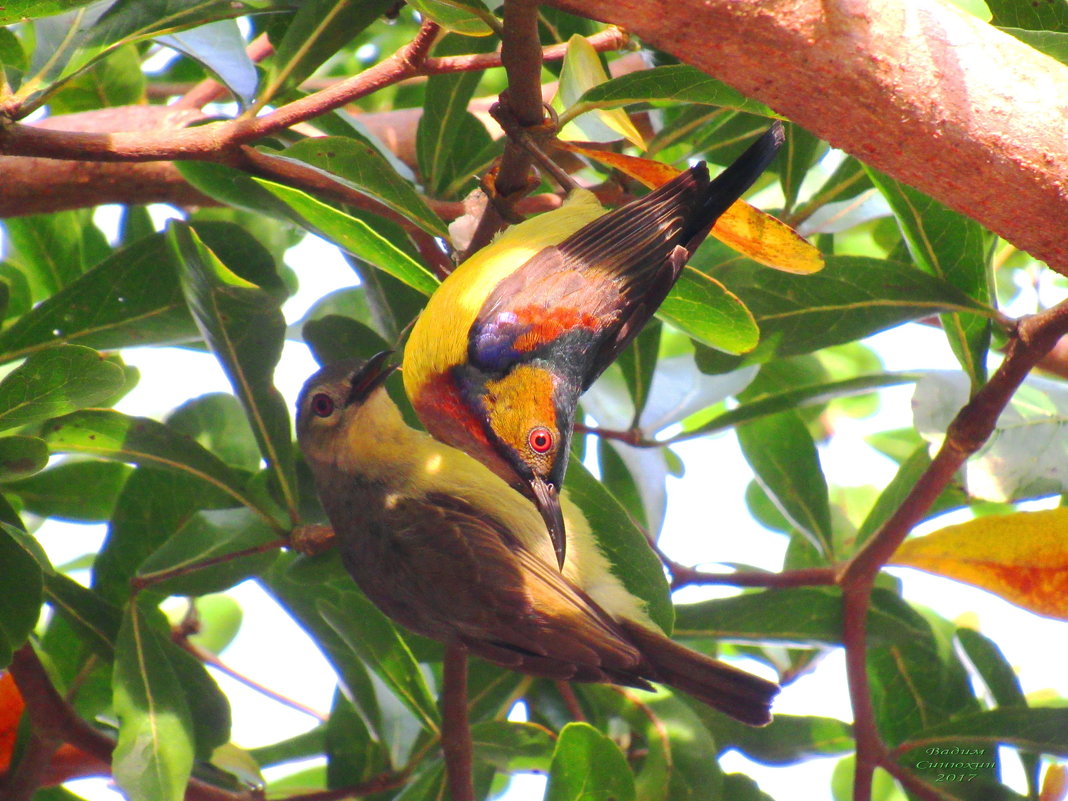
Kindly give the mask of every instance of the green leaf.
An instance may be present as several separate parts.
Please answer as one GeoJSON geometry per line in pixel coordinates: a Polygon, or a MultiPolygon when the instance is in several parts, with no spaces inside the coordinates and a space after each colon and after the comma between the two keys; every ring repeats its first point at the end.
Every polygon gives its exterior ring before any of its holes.
{"type": "Polygon", "coordinates": [[[493,720],[474,724],[471,733],[475,758],[491,765],[501,772],[532,771],[548,772],[554,749],[554,738],[546,728],[533,723],[493,720]]]}
{"type": "Polygon", "coordinates": [[[43,597],[43,580],[41,567],[34,555],[23,543],[24,532],[21,537],[16,537],[17,529],[3,522],[0,526],[0,564],[3,564],[4,580],[3,587],[0,591],[0,668],[6,667],[11,661],[13,653],[27,640],[37,622],[43,597]]]}
{"type": "Polygon", "coordinates": [[[746,459],[754,470],[757,480],[782,514],[809,539],[827,559],[834,559],[833,539],[828,489],[815,443],[797,411],[786,411],[751,421],[737,427],[737,436],[746,459]]]}
{"type": "Polygon", "coordinates": [[[229,19],[213,22],[167,36],[157,37],[158,43],[172,48],[192,58],[208,70],[233,93],[243,106],[249,105],[253,100],[258,81],[257,71],[246,51],[246,44],[236,20],[229,19]]]}
{"type": "Polygon", "coordinates": [[[47,601],[58,614],[63,617],[78,636],[97,656],[109,662],[113,659],[116,642],[122,622],[122,612],[118,606],[108,602],[96,592],[87,589],[68,577],[58,573],[47,578],[45,588],[47,601]]]}
{"type": "Polygon", "coordinates": [[[720,106],[763,116],[775,116],[767,106],[747,98],[739,92],[693,67],[682,65],[668,65],[631,73],[613,79],[587,90],[569,110],[569,116],[573,117],[593,108],[613,108],[641,102],[654,103],[689,103],[720,106]]]}
{"type": "Polygon", "coordinates": [[[350,318],[337,315],[328,315],[322,318],[308,321],[302,328],[303,338],[311,349],[318,364],[323,365],[349,357],[369,358],[379,352],[390,349],[389,343],[385,342],[379,335],[363,324],[350,318]]]}
{"type": "Polygon", "coordinates": [[[119,721],[119,733],[112,764],[114,778],[126,796],[139,801],[182,801],[194,760],[193,724],[184,689],[164,650],[165,639],[149,625],[138,604],[130,604],[124,617],[116,648],[114,675],[114,708],[119,721]]]}
{"type": "Polygon", "coordinates": [[[986,4],[992,13],[991,23],[999,26],[1008,26],[1027,29],[1068,32],[1068,6],[1061,0],[1038,3],[1018,2],[1018,0],[986,0],[986,4]]]}
{"type": "Polygon", "coordinates": [[[635,801],[634,777],[624,755],[612,740],[587,723],[575,722],[566,725],[561,731],[552,757],[546,801],[635,801]]]}
{"type": "Polygon", "coordinates": [[[801,354],[858,339],[905,322],[950,309],[990,313],[988,309],[950,285],[911,266],[895,262],[852,256],[828,256],[823,271],[809,275],[793,275],[761,268],[750,260],[732,258],[716,243],[700,249],[688,267],[705,271],[716,263],[715,277],[751,311],[761,332],[760,344],[743,358],[729,356],[698,346],[697,363],[706,372],[728,372],[743,363],[760,363],[774,358],[801,354]]]}
{"type": "Polygon", "coordinates": [[[276,46],[261,103],[272,100],[282,89],[296,87],[343,46],[390,9],[394,0],[308,0],[298,6],[298,10],[276,46]]]}
{"type": "Polygon", "coordinates": [[[711,732],[720,752],[734,747],[751,759],[767,765],[786,765],[795,764],[817,757],[824,757],[848,753],[855,748],[851,725],[837,719],[818,716],[801,716],[776,713],[771,723],[764,727],[752,727],[738,722],[699,703],[691,703],[711,732]]]}
{"type": "Polygon", "coordinates": [[[966,628],[959,628],[955,636],[966,656],[979,674],[999,707],[1024,707],[1028,705],[1017,675],[995,642],[974,629],[966,628]]]}
{"type": "Polygon", "coordinates": [[[810,405],[820,405],[837,398],[843,398],[874,391],[886,387],[917,381],[921,375],[905,373],[887,373],[862,376],[836,381],[799,387],[747,397],[745,401],[734,408],[717,415],[707,422],[676,436],[672,441],[692,438],[722,430],[769,415],[810,405]]]}
{"type": "Polygon", "coordinates": [[[86,267],[85,244],[81,230],[89,223],[83,210],[74,210],[45,215],[35,215],[11,218],[4,221],[4,228],[11,247],[10,260],[19,266],[27,278],[35,301],[52,295],[82,274],[86,267]]]}
{"type": "Polygon", "coordinates": [[[272,154],[275,158],[306,164],[328,173],[342,184],[381,202],[432,235],[443,238],[448,236],[447,228],[415,190],[410,182],[401,177],[387,159],[366,138],[357,138],[353,135],[348,137],[337,136],[309,138],[299,141],[280,154],[272,154]]]}
{"type": "MultiPolygon", "coordinates": [[[[857,548],[877,531],[896,511],[915,486],[918,479],[924,474],[931,464],[930,452],[927,446],[920,444],[902,463],[897,473],[880,495],[857,531],[854,544],[857,548]]],[[[952,509],[964,507],[968,504],[968,499],[959,482],[955,480],[945,488],[926,513],[924,519],[929,519],[952,509]]]]}
{"type": "Polygon", "coordinates": [[[971,714],[979,710],[967,673],[956,654],[951,637],[956,627],[931,613],[924,616],[903,602],[890,611],[902,626],[911,632],[908,638],[874,645],[867,651],[867,666],[877,727],[887,745],[894,746],[920,732],[962,714],[971,714]]]}
{"type": "Polygon", "coordinates": [[[226,590],[249,577],[260,574],[270,566],[279,553],[278,547],[227,560],[186,573],[180,573],[207,560],[221,560],[227,555],[277,541],[277,534],[261,520],[246,509],[199,511],[145,560],[138,569],[137,578],[150,583],[153,590],[170,595],[198,596],[226,590]],[[177,571],[178,575],[156,582],[160,574],[177,571]]]}
{"type": "Polygon", "coordinates": [[[752,314],[742,301],[714,278],[702,272],[686,268],[657,312],[659,317],[705,345],[735,355],[747,353],[757,346],[760,338],[760,330],[752,314]]]}
{"type": "Polygon", "coordinates": [[[468,36],[487,36],[495,30],[485,21],[492,18],[492,12],[479,0],[410,0],[410,5],[424,17],[432,20],[447,31],[468,36]]]}
{"type": "Polygon", "coordinates": [[[244,409],[283,505],[295,521],[297,504],[295,474],[287,403],[272,383],[273,373],[281,354],[285,331],[285,322],[277,295],[247,281],[230,270],[189,226],[172,221],[167,228],[168,240],[181,267],[180,278],[184,294],[202,335],[223,367],[244,409]]]}
{"type": "MultiPolygon", "coordinates": [[[[837,589],[808,587],[768,590],[693,604],[679,605],[676,609],[675,637],[710,637],[748,642],[778,641],[803,645],[841,643],[841,593],[837,589]]],[[[916,635],[931,629],[922,620],[918,622],[900,597],[886,590],[876,588],[868,618],[868,633],[874,642],[891,644],[906,643],[916,635]]]]}
{"type": "MultiPolygon", "coordinates": [[[[1007,744],[1041,753],[1068,755],[1068,708],[1001,708],[958,717],[918,732],[912,738],[927,748],[943,743],[950,747],[959,746],[964,743],[981,744],[1007,744]]],[[[938,757],[944,759],[968,759],[968,755],[960,756],[949,755],[938,757]]],[[[971,759],[990,759],[990,755],[976,754],[971,759]]],[[[898,747],[903,750],[910,744],[907,740],[898,747]]]]}
{"type": "Polygon", "coordinates": [[[369,225],[322,202],[301,191],[260,179],[255,179],[256,184],[265,189],[291,207],[310,229],[329,239],[358,258],[374,265],[415,289],[428,295],[437,287],[438,281],[430,272],[373,230],[369,225]]]}
{"type": "Polygon", "coordinates": [[[558,92],[553,106],[561,110],[562,129],[559,136],[564,139],[578,139],[597,142],[609,142],[625,139],[641,150],[646,150],[646,143],[626,113],[617,108],[591,106],[582,108],[577,113],[572,109],[588,91],[607,82],[609,77],[601,61],[601,57],[585,37],[576,33],[570,37],[565,58],[561,69],[558,92]],[[595,112],[592,116],[582,116],[589,111],[595,112]]]}
{"type": "MultiPolygon", "coordinates": [[[[453,197],[465,193],[477,171],[485,162],[483,155],[493,144],[485,126],[466,109],[481,78],[478,72],[432,75],[427,79],[423,112],[418,124],[416,139],[416,151],[420,174],[428,194],[434,197],[453,197]]],[[[492,37],[472,38],[449,34],[435,45],[433,56],[444,56],[491,50],[496,43],[492,37]]]]}
{"type": "Polygon", "coordinates": [[[87,454],[118,461],[175,471],[194,478],[228,495],[236,501],[260,513],[268,521],[270,514],[248,495],[238,473],[191,439],[154,420],[129,416],[111,410],[87,410],[50,421],[44,426],[43,437],[53,451],[87,454]]]}
{"type": "Polygon", "coordinates": [[[343,610],[325,599],[316,604],[322,616],[351,650],[357,654],[390,688],[397,697],[428,731],[437,732],[440,727],[437,705],[410,650],[391,621],[368,600],[363,596],[353,594],[348,607],[343,610]],[[350,602],[358,598],[354,605],[350,602]]]}
{"type": "Polygon", "coordinates": [[[219,392],[206,394],[190,400],[175,409],[166,419],[167,425],[179,432],[188,435],[228,464],[249,471],[259,470],[261,457],[254,435],[240,404],[232,394],[219,392]]]}
{"type": "Polygon", "coordinates": [[[8,0],[0,10],[0,25],[6,25],[24,20],[62,13],[77,7],[91,4],[97,0],[8,0]]]}
{"type": "Polygon", "coordinates": [[[144,345],[186,342],[197,337],[197,331],[184,302],[171,256],[162,235],[153,235],[117,252],[38,305],[0,334],[0,358],[6,361],[61,342],[76,343],[104,350],[139,344],[144,345]]]}
{"type": "MultiPolygon", "coordinates": [[[[993,434],[967,462],[964,468],[965,483],[969,496],[997,502],[1004,502],[1049,496],[1068,490],[1068,480],[1063,469],[1068,451],[1068,443],[1062,435],[1068,415],[1068,393],[1063,382],[1028,376],[997,419],[993,434]]],[[[947,429],[959,410],[969,399],[971,388],[965,376],[956,372],[935,371],[927,373],[918,384],[912,403],[915,427],[925,441],[939,447],[947,429]]]]}
{"type": "Polygon", "coordinates": [[[388,760],[385,747],[380,743],[376,742],[352,702],[339,690],[335,693],[329,719],[326,724],[325,748],[321,749],[328,756],[327,769],[328,787],[343,787],[361,783],[388,769],[388,760]]]}
{"type": "Polygon", "coordinates": [[[96,351],[78,345],[62,345],[32,355],[21,365],[0,381],[0,430],[23,426],[31,423],[65,414],[94,404],[115,394],[125,383],[125,376],[121,367],[105,359],[96,351]]]}
{"type": "Polygon", "coordinates": [[[674,611],[662,565],[642,533],[634,524],[618,501],[591,475],[578,458],[571,458],[565,480],[566,494],[583,512],[591,528],[593,535],[610,564],[612,571],[629,591],[647,604],[647,611],[652,620],[666,632],[671,633],[674,617],[674,611]]]}
{"type": "Polygon", "coordinates": [[[142,466],[128,477],[115,501],[106,539],[93,564],[92,588],[103,597],[116,604],[123,604],[130,595],[130,581],[140,565],[157,548],[187,522],[198,509],[233,505],[232,497],[219,490],[208,487],[196,476],[142,466]]]}
{"type": "Polygon", "coordinates": [[[49,112],[54,116],[94,110],[103,107],[111,107],[140,104],[144,101],[146,80],[141,67],[141,56],[135,45],[130,44],[118,48],[64,84],[62,88],[49,98],[49,112]]]}
{"type": "Polygon", "coordinates": [[[826,146],[814,135],[793,123],[787,123],[786,128],[786,139],[779,157],[779,177],[785,199],[784,213],[788,213],[796,202],[801,185],[812,166],[826,150],[826,146]]]}
{"type": "MultiPolygon", "coordinates": [[[[987,237],[979,223],[946,207],[922,193],[868,168],[869,178],[885,197],[894,213],[916,263],[926,271],[944,280],[978,302],[987,305],[991,299],[988,277],[990,249],[985,241],[987,237]]],[[[990,320],[974,314],[944,314],[942,323],[950,344],[962,367],[972,380],[973,392],[986,382],[986,357],[990,342],[990,320]]]]}
{"type": "Polygon", "coordinates": [[[32,475],[42,470],[48,464],[49,454],[47,446],[40,438],[21,436],[10,436],[0,438],[0,481],[8,481],[32,475]]]}
{"type": "Polygon", "coordinates": [[[634,407],[634,413],[632,417],[632,428],[637,426],[648,398],[657,363],[662,327],[654,321],[645,326],[634,340],[631,346],[625,349],[616,360],[622,371],[628,392],[634,407]]]}
{"type": "Polygon", "coordinates": [[[1030,30],[1013,27],[1001,27],[1002,31],[1009,34],[1045,54],[1063,63],[1068,63],[1068,31],[1030,30]]]}

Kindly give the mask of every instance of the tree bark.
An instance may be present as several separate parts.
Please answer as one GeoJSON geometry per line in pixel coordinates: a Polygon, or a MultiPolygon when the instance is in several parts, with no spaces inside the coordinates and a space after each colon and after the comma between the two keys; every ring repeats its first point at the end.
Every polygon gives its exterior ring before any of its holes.
{"type": "Polygon", "coordinates": [[[1068,270],[1068,68],[980,20],[940,0],[681,0],[669,3],[651,0],[546,0],[548,4],[581,16],[621,25],[649,45],[666,51],[760,101],[834,145],[971,217],[1064,275],[1068,270]]]}

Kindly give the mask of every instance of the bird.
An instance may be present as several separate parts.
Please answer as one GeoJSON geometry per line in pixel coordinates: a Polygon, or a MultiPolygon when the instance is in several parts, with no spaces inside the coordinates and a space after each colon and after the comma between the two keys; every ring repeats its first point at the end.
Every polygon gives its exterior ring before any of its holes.
{"type": "Polygon", "coordinates": [[[611,569],[580,510],[563,494],[561,503],[570,543],[562,570],[536,508],[475,458],[407,425],[383,384],[395,367],[381,354],[368,360],[348,359],[325,365],[305,383],[298,400],[297,419],[298,442],[333,530],[344,566],[365,595],[390,618],[409,630],[449,645],[458,645],[497,665],[533,675],[562,680],[613,683],[652,690],[650,682],[666,683],[741,721],[758,726],[769,722],[778,684],[688,649],[668,638],[647,614],[644,603],[627,589],[611,569]]]}
{"type": "Polygon", "coordinates": [[[461,264],[438,286],[413,326],[404,350],[402,374],[406,393],[418,418],[434,437],[473,456],[537,505],[562,566],[567,544],[558,496],[565,475],[578,399],[623,350],[656,311],[719,216],[746,191],[770,163],[784,141],[783,127],[777,121],[714,180],[702,161],[645,196],[606,213],[592,193],[577,188],[560,208],[517,224],[461,264]]]}

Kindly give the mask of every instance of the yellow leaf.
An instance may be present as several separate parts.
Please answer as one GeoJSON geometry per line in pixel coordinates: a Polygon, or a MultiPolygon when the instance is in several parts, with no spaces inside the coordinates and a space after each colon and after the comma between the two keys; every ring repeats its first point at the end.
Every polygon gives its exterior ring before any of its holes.
{"type": "Polygon", "coordinates": [[[1068,620],[1068,507],[1050,510],[985,516],[962,524],[946,527],[923,537],[907,540],[892,557],[891,564],[916,568],[988,590],[1017,605],[1042,615],[1068,620]]]}
{"type": "Polygon", "coordinates": [[[1040,801],[1064,801],[1068,794],[1068,770],[1064,765],[1055,764],[1048,767],[1043,780],[1040,796],[1040,801]]]}
{"type": "MultiPolygon", "coordinates": [[[[809,274],[821,270],[824,265],[823,255],[787,224],[739,199],[719,217],[711,232],[712,235],[740,253],[763,265],[782,271],[798,274],[809,274]]],[[[655,188],[677,176],[680,171],[672,166],[657,161],[600,150],[574,142],[556,141],[558,147],[587,157],[618,170],[651,188],[655,188]]]]}
{"type": "Polygon", "coordinates": [[[710,234],[737,251],[765,266],[795,274],[809,274],[821,270],[825,264],[822,253],[803,238],[792,228],[776,218],[752,206],[744,201],[739,200],[726,210],[715,224],[710,234]]]}

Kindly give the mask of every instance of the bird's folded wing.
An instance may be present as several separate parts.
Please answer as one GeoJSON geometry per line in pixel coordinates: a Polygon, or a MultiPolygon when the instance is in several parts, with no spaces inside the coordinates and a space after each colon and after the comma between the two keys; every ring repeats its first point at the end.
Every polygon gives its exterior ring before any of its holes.
{"type": "Polygon", "coordinates": [[[435,493],[424,498],[398,500],[386,518],[392,550],[392,564],[382,566],[392,586],[385,610],[413,629],[440,639],[456,638],[493,661],[549,675],[551,670],[536,670],[520,663],[531,657],[546,664],[559,663],[559,677],[601,678],[590,673],[600,671],[611,677],[634,668],[642,658],[617,625],[591,598],[561,575],[558,569],[533,556],[502,525],[460,498],[435,493]]]}

